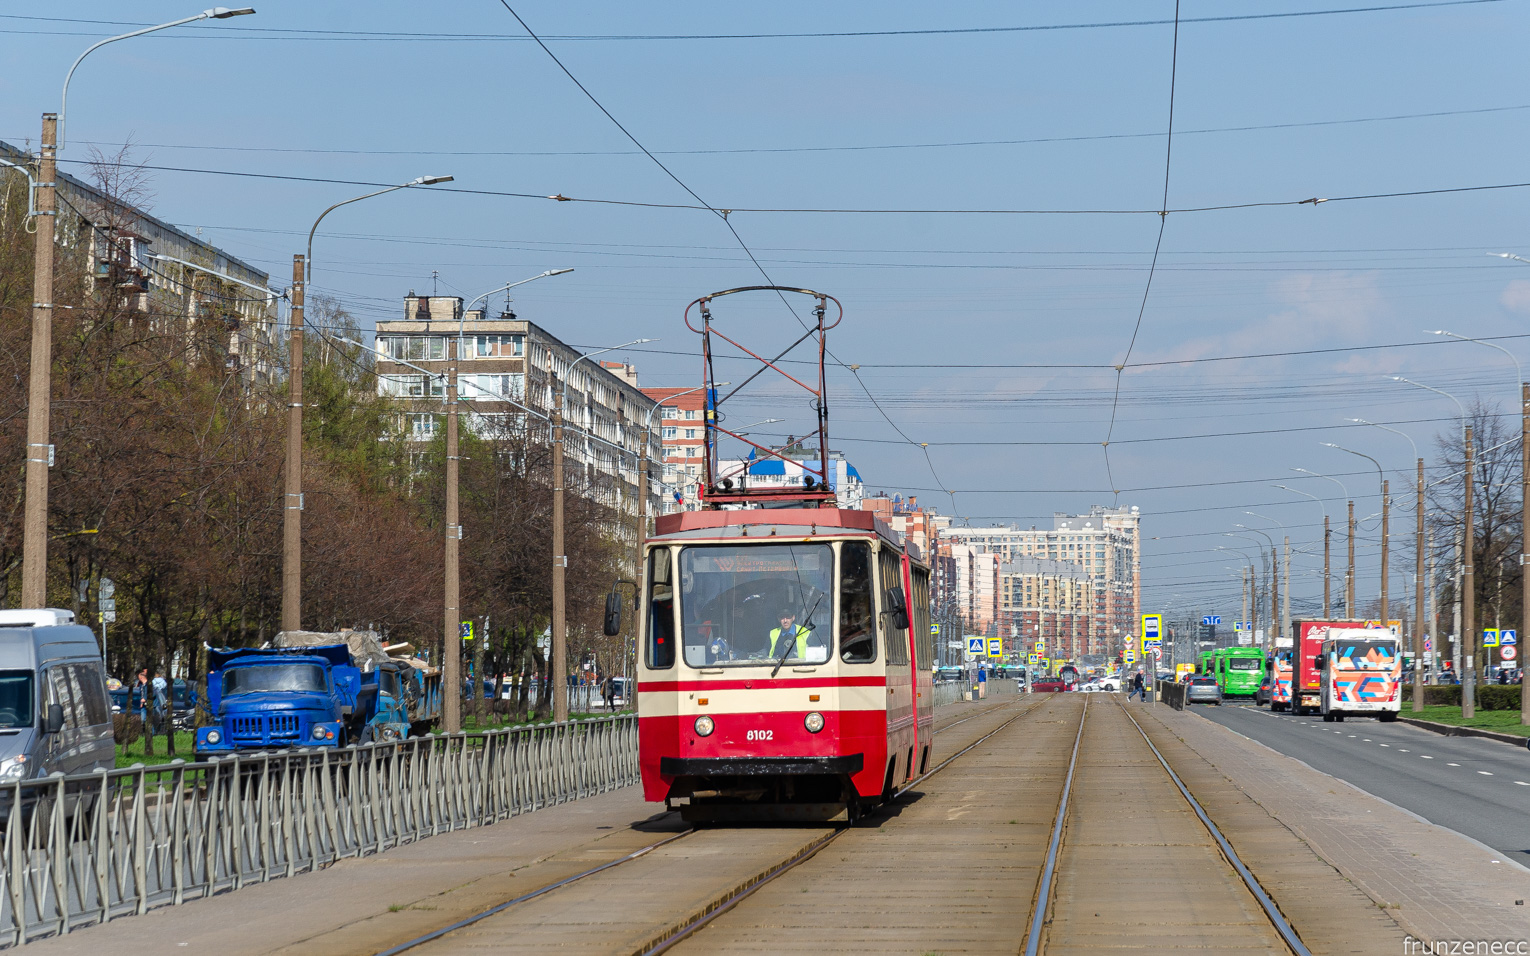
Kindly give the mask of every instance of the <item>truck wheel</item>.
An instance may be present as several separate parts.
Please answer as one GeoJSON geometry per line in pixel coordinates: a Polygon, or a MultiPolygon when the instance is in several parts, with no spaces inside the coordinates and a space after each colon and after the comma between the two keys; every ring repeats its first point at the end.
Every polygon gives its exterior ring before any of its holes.
{"type": "Polygon", "coordinates": [[[1381,712],[1379,716],[1380,722],[1394,722],[1398,720],[1399,714],[1395,712],[1381,712]]]}

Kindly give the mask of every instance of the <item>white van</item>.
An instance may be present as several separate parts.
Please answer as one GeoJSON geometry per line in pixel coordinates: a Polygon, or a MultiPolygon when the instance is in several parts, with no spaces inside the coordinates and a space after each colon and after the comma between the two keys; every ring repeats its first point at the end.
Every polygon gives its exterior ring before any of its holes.
{"type": "Polygon", "coordinates": [[[55,771],[74,774],[115,767],[115,748],[110,701],[106,689],[102,656],[94,634],[88,627],[76,625],[71,611],[56,609],[0,610],[0,784],[47,776],[55,771]]]}

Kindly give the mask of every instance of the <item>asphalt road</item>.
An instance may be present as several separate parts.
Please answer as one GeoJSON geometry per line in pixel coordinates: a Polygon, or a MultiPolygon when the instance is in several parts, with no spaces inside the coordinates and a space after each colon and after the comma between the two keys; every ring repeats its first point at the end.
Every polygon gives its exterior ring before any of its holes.
{"type": "Polygon", "coordinates": [[[1196,706],[1192,711],[1414,813],[1435,824],[1455,830],[1501,852],[1522,865],[1530,865],[1530,749],[1482,738],[1446,737],[1400,723],[1383,724],[1372,718],[1348,718],[1342,723],[1323,724],[1320,716],[1297,717],[1242,705],[1196,706]]]}

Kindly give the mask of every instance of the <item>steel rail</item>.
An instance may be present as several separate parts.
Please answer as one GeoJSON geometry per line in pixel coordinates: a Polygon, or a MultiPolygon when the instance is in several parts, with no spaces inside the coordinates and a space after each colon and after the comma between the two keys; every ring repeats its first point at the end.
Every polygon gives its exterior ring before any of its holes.
{"type": "Polygon", "coordinates": [[[695,828],[689,828],[621,857],[546,885],[534,891],[501,903],[451,924],[385,950],[380,951],[374,956],[394,956],[435,940],[457,930],[465,928],[511,907],[544,895],[560,888],[622,864],[637,859],[658,848],[694,833],[695,828]]]}
{"type": "MultiPolygon", "coordinates": [[[[618,858],[569,876],[387,949],[379,951],[373,956],[396,956],[472,925],[517,905],[545,895],[558,889],[642,857],[664,845],[694,834],[696,828],[689,828],[618,858]]],[[[760,887],[811,858],[820,850],[852,828],[840,827],[801,850],[790,859],[782,862],[755,880],[714,903],[700,918],[665,931],[659,941],[642,950],[645,954],[662,952],[732,908],[760,887]]],[[[1014,716],[896,791],[895,796],[901,796],[918,783],[943,769],[953,761],[1045,703],[1044,700],[1014,716]]],[[[945,725],[944,730],[985,714],[975,714],[945,725]]]]}
{"type": "Polygon", "coordinates": [[[1051,835],[1048,852],[1036,893],[1024,956],[1035,956],[1039,953],[1041,939],[1059,852],[1061,838],[1067,815],[1068,804],[1090,698],[1086,697],[1051,835]]]}
{"type": "Polygon", "coordinates": [[[1311,956],[1311,952],[1303,943],[1294,929],[1281,913],[1276,905],[1185,785],[1169,765],[1166,760],[1127,708],[1123,707],[1123,711],[1132,722],[1181,794],[1216,841],[1225,857],[1238,873],[1281,937],[1297,956],[1311,956]]]}
{"type": "MultiPolygon", "coordinates": [[[[853,830],[853,826],[843,826],[810,844],[795,855],[749,883],[712,904],[703,914],[680,927],[674,927],[661,936],[657,942],[637,952],[643,956],[657,956],[700,930],[766,885],[810,859],[840,837],[853,830]]],[[[1043,701],[1016,714],[924,773],[912,779],[894,794],[895,798],[911,790],[914,786],[944,769],[954,761],[1010,726],[1014,722],[1039,709],[1047,701],[1043,701]]]]}

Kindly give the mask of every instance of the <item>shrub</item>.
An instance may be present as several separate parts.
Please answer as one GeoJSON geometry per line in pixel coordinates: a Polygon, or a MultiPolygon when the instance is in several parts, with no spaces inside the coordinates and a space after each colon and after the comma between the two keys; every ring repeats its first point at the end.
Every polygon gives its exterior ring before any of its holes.
{"type": "MultiPolygon", "coordinates": [[[[1476,708],[1483,710],[1519,710],[1521,705],[1521,687],[1517,685],[1503,685],[1489,684],[1476,687],[1476,708]]],[[[1461,706],[1461,685],[1425,685],[1424,705],[1461,706]]],[[[1407,684],[1403,686],[1402,700],[1409,703],[1412,698],[1412,684],[1407,684]]]]}

